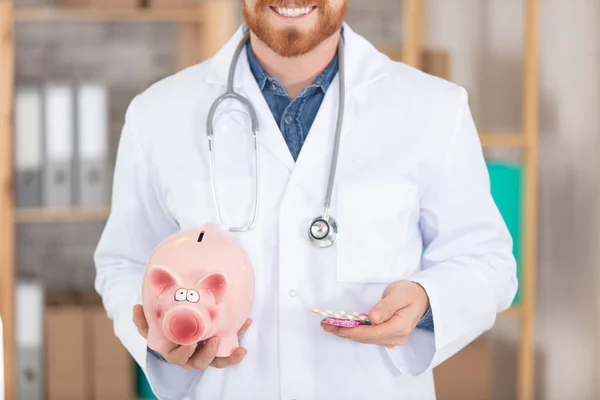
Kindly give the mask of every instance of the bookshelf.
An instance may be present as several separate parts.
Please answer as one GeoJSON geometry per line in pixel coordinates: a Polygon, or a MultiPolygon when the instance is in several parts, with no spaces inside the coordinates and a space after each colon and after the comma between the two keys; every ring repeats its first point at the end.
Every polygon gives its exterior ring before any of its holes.
{"type": "MultiPolygon", "coordinates": [[[[498,316],[503,317],[515,317],[519,319],[519,341],[517,379],[517,400],[533,400],[535,396],[535,344],[534,330],[537,250],[537,231],[538,139],[539,118],[538,113],[539,102],[538,93],[538,0],[524,0],[524,53],[523,118],[523,132],[492,132],[479,134],[483,148],[496,147],[518,149],[522,151],[522,186],[523,190],[521,200],[522,220],[520,224],[522,253],[519,261],[522,274],[520,282],[521,290],[521,302],[498,316]]],[[[405,62],[417,68],[422,68],[420,55],[424,51],[423,36],[425,29],[424,0],[403,0],[404,16],[405,62]]]]}
{"type": "Polygon", "coordinates": [[[79,208],[57,209],[35,208],[16,208],[14,201],[13,162],[13,102],[15,85],[14,62],[14,28],[19,22],[44,23],[141,22],[165,22],[178,24],[177,65],[181,69],[201,61],[211,56],[227,41],[238,26],[237,0],[206,0],[196,5],[183,8],[90,8],[40,7],[16,8],[12,0],[0,0],[0,148],[1,152],[0,161],[0,313],[4,326],[5,398],[10,399],[16,398],[15,326],[14,314],[15,254],[15,225],[27,223],[73,222],[84,221],[105,221],[109,214],[109,208],[79,208]]]}
{"type": "MultiPolygon", "coordinates": [[[[14,331],[15,224],[57,222],[104,221],[110,212],[109,208],[89,209],[16,209],[13,199],[13,136],[12,125],[14,86],[14,25],[20,22],[80,22],[169,22],[179,24],[178,65],[183,68],[210,57],[225,43],[237,26],[237,0],[206,0],[194,7],[166,9],[139,8],[135,9],[103,8],[71,8],[53,7],[15,8],[12,0],[0,0],[0,148],[1,152],[0,163],[0,312],[4,326],[5,398],[16,398],[14,331]]],[[[487,132],[480,134],[483,147],[498,147],[522,149],[524,153],[523,244],[523,294],[521,303],[502,313],[499,317],[518,318],[520,323],[520,338],[518,374],[518,400],[530,400],[534,398],[534,332],[536,245],[537,201],[537,141],[538,119],[537,76],[537,0],[524,0],[526,9],[524,110],[525,121],[522,133],[510,132],[487,132]]],[[[402,52],[403,61],[418,68],[422,68],[423,40],[425,17],[423,0],[404,0],[404,48],[402,52]]]]}

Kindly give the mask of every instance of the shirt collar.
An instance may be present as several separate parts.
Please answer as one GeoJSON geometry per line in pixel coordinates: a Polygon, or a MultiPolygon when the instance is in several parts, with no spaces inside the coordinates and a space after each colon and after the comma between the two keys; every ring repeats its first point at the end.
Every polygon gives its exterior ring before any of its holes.
{"type": "Polygon", "coordinates": [[[274,79],[269,76],[262,66],[258,61],[253,51],[249,39],[246,44],[246,48],[249,64],[251,71],[255,78],[261,91],[265,88],[264,87],[269,79],[274,79]]]}
{"type": "MultiPolygon", "coordinates": [[[[250,68],[256,80],[261,91],[262,91],[267,83],[273,82],[277,83],[277,87],[282,89],[281,90],[283,94],[283,90],[281,84],[274,78],[268,74],[268,73],[257,60],[250,44],[250,40],[248,40],[246,44],[246,50],[250,68]]],[[[322,72],[313,82],[308,88],[320,88],[325,94],[338,71],[338,52],[336,51],[335,56],[328,65],[322,72]]],[[[341,32],[343,39],[343,26],[341,32]]]]}

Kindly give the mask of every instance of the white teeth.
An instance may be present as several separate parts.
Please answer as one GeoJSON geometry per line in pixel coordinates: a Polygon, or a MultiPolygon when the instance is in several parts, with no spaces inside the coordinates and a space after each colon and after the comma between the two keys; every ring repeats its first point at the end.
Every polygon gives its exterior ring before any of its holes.
{"type": "Polygon", "coordinates": [[[276,11],[281,15],[288,17],[296,17],[304,15],[308,13],[313,9],[311,8],[276,8],[276,11]]]}

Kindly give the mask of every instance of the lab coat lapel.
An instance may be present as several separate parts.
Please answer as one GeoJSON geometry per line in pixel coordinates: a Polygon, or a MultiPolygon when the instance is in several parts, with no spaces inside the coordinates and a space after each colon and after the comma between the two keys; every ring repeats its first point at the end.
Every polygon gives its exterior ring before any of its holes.
{"type": "MultiPolygon", "coordinates": [[[[243,49],[238,60],[234,77],[234,91],[249,99],[257,114],[258,124],[259,151],[266,150],[274,156],[290,171],[294,168],[294,160],[266,102],[250,69],[245,48],[243,49]]],[[[237,47],[244,34],[244,26],[241,26],[227,44],[216,54],[211,63],[207,76],[207,82],[222,85],[224,92],[227,86],[228,75],[232,58],[237,47]]],[[[238,101],[228,101],[227,107],[234,110],[246,111],[245,105],[238,101]]]]}
{"type": "Polygon", "coordinates": [[[242,90],[254,105],[259,123],[259,145],[264,148],[277,158],[290,172],[294,167],[294,160],[285,140],[259,87],[250,69],[245,50],[242,55],[244,59],[240,66],[243,74],[242,80],[243,84],[242,90]]]}
{"type": "MultiPolygon", "coordinates": [[[[340,149],[344,146],[344,137],[351,133],[356,119],[360,117],[361,104],[366,98],[362,90],[367,88],[369,84],[386,76],[384,65],[384,56],[363,38],[355,33],[348,25],[344,23],[345,51],[345,92],[340,149]]],[[[308,182],[314,182],[315,168],[319,167],[318,171],[323,171],[322,164],[326,162],[326,169],[328,174],[334,147],[340,100],[339,96],[340,74],[338,73],[330,85],[300,153],[296,165],[292,179],[306,180],[308,182]]]]}

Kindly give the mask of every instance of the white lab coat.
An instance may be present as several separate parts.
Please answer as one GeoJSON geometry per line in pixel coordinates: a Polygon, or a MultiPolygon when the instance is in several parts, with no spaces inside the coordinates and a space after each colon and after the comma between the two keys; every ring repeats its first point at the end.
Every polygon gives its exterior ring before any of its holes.
{"type": "MultiPolygon", "coordinates": [[[[225,91],[231,57],[243,33],[242,26],[215,57],[160,81],[135,98],[128,109],[118,151],[111,213],[94,257],[97,267],[96,285],[118,337],[146,373],[152,388],[160,399],[365,399],[435,399],[432,369],[494,325],[496,315],[509,307],[518,287],[511,237],[491,196],[485,161],[464,88],[390,60],[345,24],[346,54],[346,109],[331,214],[339,221],[339,243],[327,249],[316,249],[307,238],[309,221],[321,214],[331,160],[338,105],[338,76],[332,82],[296,164],[250,71],[244,50],[236,67],[235,89],[249,98],[256,109],[260,126],[260,204],[256,228],[237,235],[250,255],[256,273],[256,296],[251,315],[254,322],[240,343],[250,351],[240,365],[228,369],[187,370],[159,361],[147,352],[146,343],[132,323],[132,307],[141,301],[141,285],[146,259],[156,244],[174,231],[218,220],[211,191],[206,118],[212,101],[225,91]],[[311,308],[366,312],[376,303],[388,283],[405,278],[420,283],[429,295],[436,333],[416,329],[405,346],[390,349],[348,341],[323,332],[311,308]]],[[[253,212],[254,166],[248,119],[243,105],[225,102],[215,116],[216,175],[223,221],[232,225],[247,222],[253,212]]]]}

